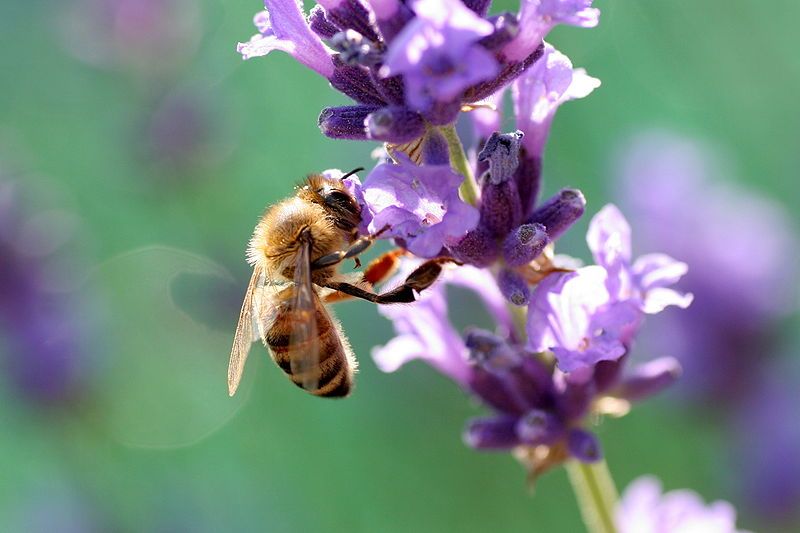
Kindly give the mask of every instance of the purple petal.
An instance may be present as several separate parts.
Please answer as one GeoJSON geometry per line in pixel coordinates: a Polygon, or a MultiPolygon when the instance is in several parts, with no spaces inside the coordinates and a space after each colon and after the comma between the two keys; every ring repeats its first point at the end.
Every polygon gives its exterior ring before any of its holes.
{"type": "Polygon", "coordinates": [[[597,25],[599,21],[599,9],[591,8],[592,0],[523,0],[519,18],[520,31],[516,38],[503,49],[503,53],[508,60],[520,60],[532,52],[555,25],[559,23],[589,28],[597,25]]]}
{"type": "Polygon", "coordinates": [[[539,60],[514,82],[512,90],[517,127],[525,133],[524,144],[529,154],[538,157],[542,156],[552,120],[557,108],[563,103],[570,100],[585,97],[601,84],[598,80],[589,76],[581,69],[573,69],[571,61],[549,44],[545,43],[543,57],[539,60]]]}
{"type": "Polygon", "coordinates": [[[611,268],[619,262],[631,262],[631,232],[629,224],[617,207],[612,204],[608,204],[592,218],[587,235],[587,243],[593,255],[595,262],[607,269],[611,268]]]}
{"type": "Polygon", "coordinates": [[[266,11],[259,12],[254,18],[254,22],[260,32],[247,43],[239,43],[236,50],[243,55],[243,59],[265,55],[274,50],[281,50],[288,53],[301,63],[327,78],[333,74],[334,68],[329,51],[318,37],[310,28],[302,11],[301,4],[294,0],[265,0],[266,11]]]}

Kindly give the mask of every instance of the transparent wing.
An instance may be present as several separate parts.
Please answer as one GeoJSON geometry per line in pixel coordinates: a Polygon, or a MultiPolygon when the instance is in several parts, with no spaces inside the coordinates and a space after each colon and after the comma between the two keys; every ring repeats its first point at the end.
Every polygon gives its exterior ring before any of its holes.
{"type": "Polygon", "coordinates": [[[251,277],[243,302],[229,360],[228,375],[228,388],[230,397],[234,395],[241,379],[245,363],[254,339],[254,300],[263,298],[255,298],[265,284],[266,277],[262,269],[256,266],[251,277]]]}
{"type": "Polygon", "coordinates": [[[290,345],[293,351],[290,359],[292,375],[301,379],[300,383],[303,388],[309,391],[315,391],[318,386],[320,375],[319,364],[320,356],[319,352],[320,346],[317,324],[317,308],[323,308],[311,281],[310,241],[302,241],[300,245],[295,265],[294,288],[292,303],[292,315],[293,321],[290,345]]]}

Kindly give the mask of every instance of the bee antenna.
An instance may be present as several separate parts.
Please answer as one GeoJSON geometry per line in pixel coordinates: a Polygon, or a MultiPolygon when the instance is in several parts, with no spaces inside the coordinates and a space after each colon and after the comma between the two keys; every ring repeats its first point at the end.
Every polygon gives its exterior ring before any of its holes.
{"type": "Polygon", "coordinates": [[[359,172],[364,170],[364,167],[358,167],[348,172],[341,177],[340,180],[343,180],[359,172]]]}

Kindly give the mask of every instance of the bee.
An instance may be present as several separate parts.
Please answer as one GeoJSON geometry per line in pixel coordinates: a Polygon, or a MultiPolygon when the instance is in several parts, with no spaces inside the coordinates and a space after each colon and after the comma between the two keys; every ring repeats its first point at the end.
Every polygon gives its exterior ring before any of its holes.
{"type": "Polygon", "coordinates": [[[275,362],[288,376],[294,384],[317,396],[334,398],[347,396],[352,390],[357,363],[342,327],[327,309],[329,303],[354,297],[380,304],[407,303],[414,301],[417,294],[435,282],[448,258],[437,258],[422,263],[398,287],[383,294],[372,292],[372,286],[386,278],[394,269],[403,252],[395,250],[387,253],[372,262],[363,273],[341,274],[338,269],[343,260],[352,259],[360,266],[358,255],[367,249],[388,227],[372,235],[360,235],[358,229],[362,220],[360,206],[343,184],[344,179],[363,169],[358,168],[339,178],[316,174],[308,176],[296,189],[295,195],[268,208],[256,226],[247,249],[247,259],[254,269],[244,297],[230,357],[228,375],[229,394],[233,396],[239,384],[251,344],[260,337],[275,362]]]}

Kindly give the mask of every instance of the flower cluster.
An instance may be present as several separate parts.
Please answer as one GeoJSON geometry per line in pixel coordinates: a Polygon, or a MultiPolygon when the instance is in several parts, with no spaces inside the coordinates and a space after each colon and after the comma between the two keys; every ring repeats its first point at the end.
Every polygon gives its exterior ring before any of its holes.
{"type": "Polygon", "coordinates": [[[602,449],[590,426],[598,414],[624,414],[632,404],[671,385],[682,371],[671,356],[628,367],[629,353],[646,315],[658,313],[668,307],[687,308],[694,297],[671,288],[688,270],[687,265],[664,254],[632,255],[631,228],[615,205],[604,206],[591,221],[586,239],[595,264],[581,267],[578,260],[553,254],[556,241],[583,215],[587,203],[580,190],[566,187],[551,197],[540,201],[544,150],[557,109],[562,103],[587,96],[601,84],[543,39],[556,23],[590,28],[598,23],[599,13],[590,0],[522,0],[520,12],[487,15],[491,0],[321,0],[306,17],[297,0],[265,0],[266,11],[256,14],[257,35],[237,48],[245,59],[281,49],[328,80],[333,87],[356,101],[355,105],[325,108],[318,119],[322,132],[331,138],[382,141],[387,153],[363,180],[351,175],[344,183],[361,208],[361,233],[389,239],[415,257],[406,259],[392,285],[400,284],[425,258],[447,258],[454,266],[444,270],[439,283],[417,294],[413,306],[382,306],[379,311],[392,321],[398,336],[372,352],[377,365],[389,372],[414,359],[423,359],[481,402],[492,413],[467,423],[464,442],[475,448],[513,450],[534,477],[570,459],[590,464],[602,459],[602,449]],[[494,328],[457,330],[448,316],[447,286],[463,286],[475,292],[495,322],[494,328]],[[476,134],[470,161],[454,125],[462,112],[470,114],[476,134]],[[502,102],[508,89],[513,103],[515,131],[502,131],[502,102]]]}
{"type": "Polygon", "coordinates": [[[488,98],[517,78],[542,56],[542,38],[558,23],[591,28],[598,23],[599,11],[590,7],[592,0],[523,0],[520,12],[487,16],[490,0],[409,0],[323,0],[305,16],[298,0],[265,0],[266,10],[255,15],[254,22],[259,32],[248,42],[239,44],[238,49],[244,59],[265,55],[274,50],[282,50],[327,79],[333,87],[355,101],[356,105],[325,108],[318,119],[322,132],[332,138],[365,140],[371,139],[400,144],[418,140],[430,125],[451,125],[465,104],[474,104],[488,98]]]}
{"type": "MultiPolygon", "coordinates": [[[[493,416],[470,421],[465,433],[465,442],[474,448],[491,449],[527,448],[533,455],[525,458],[534,475],[571,456],[590,463],[602,457],[598,441],[586,427],[591,415],[625,413],[630,403],[655,393],[672,384],[681,372],[677,361],[670,357],[659,358],[625,372],[626,355],[645,314],[658,312],[667,305],[688,306],[692,297],[668,288],[685,272],[686,266],[662,255],[644,256],[630,262],[630,230],[618,210],[610,204],[592,219],[587,239],[598,264],[571,271],[549,273],[532,291],[524,335],[515,332],[501,278],[494,277],[488,270],[466,265],[446,273],[443,282],[422,293],[414,307],[380,307],[380,312],[392,320],[399,336],[372,354],[380,368],[391,372],[413,358],[423,359],[451,378],[493,411],[493,416]],[[446,286],[463,285],[476,293],[499,325],[495,332],[472,328],[460,335],[448,318],[446,286]]],[[[413,266],[413,262],[390,283],[399,283],[413,266]]]]}

